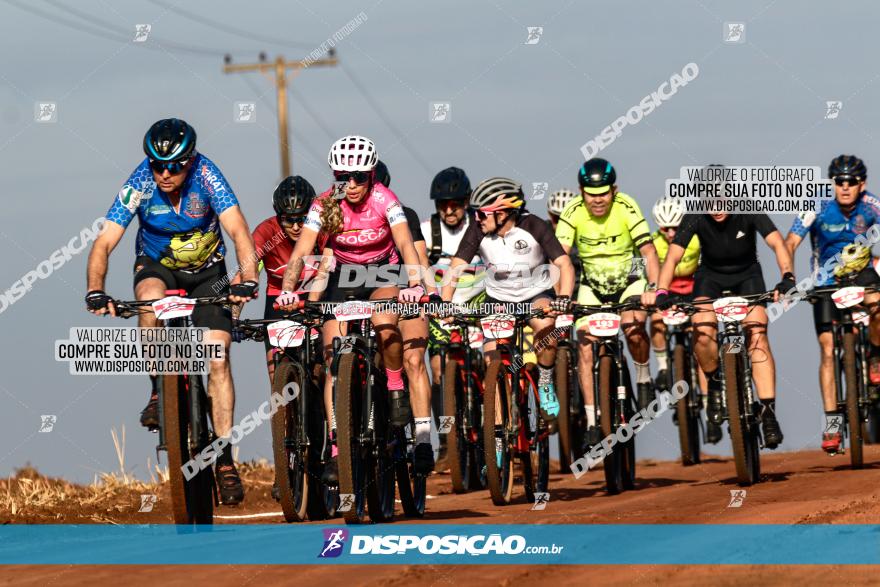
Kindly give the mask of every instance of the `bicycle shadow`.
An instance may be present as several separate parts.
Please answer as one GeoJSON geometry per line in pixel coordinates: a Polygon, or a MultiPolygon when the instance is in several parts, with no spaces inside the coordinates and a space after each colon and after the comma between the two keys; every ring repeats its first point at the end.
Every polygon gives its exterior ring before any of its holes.
{"type": "MultiPolygon", "coordinates": [[[[489,514],[472,510],[464,509],[441,511],[435,511],[428,509],[421,520],[432,521],[452,519],[475,518],[481,518],[490,517],[489,514]]],[[[399,519],[404,523],[408,523],[411,519],[405,518],[399,519]]]]}

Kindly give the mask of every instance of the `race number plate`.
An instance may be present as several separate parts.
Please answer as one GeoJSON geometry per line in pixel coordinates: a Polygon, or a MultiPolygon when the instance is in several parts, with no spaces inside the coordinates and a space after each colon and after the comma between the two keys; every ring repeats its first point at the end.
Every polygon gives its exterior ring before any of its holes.
{"type": "Polygon", "coordinates": [[[675,310],[668,309],[661,312],[661,317],[664,324],[671,326],[675,326],[683,324],[689,321],[689,317],[687,313],[675,310]]]}
{"type": "Polygon", "coordinates": [[[559,329],[568,328],[574,321],[573,314],[562,314],[557,317],[555,323],[555,328],[559,329]]]}
{"type": "Polygon", "coordinates": [[[356,301],[349,301],[341,304],[336,307],[334,311],[335,318],[340,321],[351,321],[371,318],[373,311],[373,304],[370,302],[356,301]]]}
{"type": "Polygon", "coordinates": [[[478,349],[482,347],[484,339],[482,330],[474,326],[468,326],[468,333],[469,347],[472,348],[478,349]]]}
{"type": "Polygon", "coordinates": [[[306,327],[290,320],[282,320],[269,325],[267,329],[270,344],[275,347],[285,348],[302,346],[305,337],[306,327]]]}
{"type": "Polygon", "coordinates": [[[165,320],[184,317],[191,315],[196,305],[194,300],[177,296],[170,296],[151,303],[157,318],[165,320]]]}
{"type": "Polygon", "coordinates": [[[480,321],[484,338],[493,339],[507,338],[513,336],[515,329],[515,320],[514,316],[505,314],[496,314],[481,319],[480,321]]]}
{"type": "Polygon", "coordinates": [[[841,288],[832,294],[832,299],[836,307],[840,309],[852,307],[862,302],[865,296],[865,291],[864,287],[854,286],[841,288]]]}
{"type": "Polygon", "coordinates": [[[868,326],[870,321],[870,316],[868,312],[862,310],[858,310],[853,312],[852,316],[854,323],[868,326]]]}
{"type": "Polygon", "coordinates": [[[606,337],[615,336],[619,332],[621,319],[620,315],[612,313],[597,313],[589,316],[588,323],[589,331],[591,335],[599,337],[606,337]]]}
{"type": "Polygon", "coordinates": [[[749,311],[747,299],[739,297],[729,297],[716,300],[712,305],[718,319],[723,322],[739,322],[744,320],[749,311]]]}

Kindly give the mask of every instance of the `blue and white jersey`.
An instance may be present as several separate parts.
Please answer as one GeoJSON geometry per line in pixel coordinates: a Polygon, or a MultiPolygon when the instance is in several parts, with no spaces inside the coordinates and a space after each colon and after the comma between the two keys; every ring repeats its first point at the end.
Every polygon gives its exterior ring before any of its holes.
{"type": "Polygon", "coordinates": [[[148,159],[144,159],[127,180],[106,215],[108,221],[127,227],[136,214],[140,222],[136,242],[136,255],[148,257],[174,270],[198,271],[222,260],[226,254],[218,216],[228,208],[238,205],[237,198],[223,175],[213,162],[203,155],[198,154],[180,191],[181,196],[178,210],[174,209],[167,195],[156,186],[148,159]]]}
{"type": "Polygon", "coordinates": [[[818,286],[832,285],[835,281],[835,277],[855,273],[865,268],[871,260],[870,239],[867,247],[859,247],[855,245],[857,236],[866,235],[872,226],[880,222],[880,201],[871,192],[864,192],[848,216],[841,211],[836,199],[823,201],[818,212],[804,212],[798,215],[789,232],[803,238],[809,233],[814,255],[811,260],[811,270],[818,286]],[[839,253],[841,261],[833,261],[839,253]]]}

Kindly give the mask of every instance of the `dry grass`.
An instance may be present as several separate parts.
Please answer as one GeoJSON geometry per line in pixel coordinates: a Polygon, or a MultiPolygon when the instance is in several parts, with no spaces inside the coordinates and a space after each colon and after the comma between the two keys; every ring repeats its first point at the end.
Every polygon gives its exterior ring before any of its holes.
{"type": "MultiPolygon", "coordinates": [[[[29,464],[15,470],[10,477],[0,480],[0,523],[43,522],[69,522],[71,518],[79,520],[84,519],[99,523],[118,523],[113,517],[124,518],[139,510],[142,494],[160,495],[168,478],[167,465],[161,467],[147,459],[147,469],[151,481],[139,481],[125,466],[125,430],[124,425],[119,433],[115,428],[110,431],[119,466],[119,471],[96,474],[93,482],[88,485],[76,485],[65,480],[45,477],[29,464]]],[[[253,486],[271,485],[273,469],[265,459],[238,464],[239,471],[246,485],[253,486]]]]}

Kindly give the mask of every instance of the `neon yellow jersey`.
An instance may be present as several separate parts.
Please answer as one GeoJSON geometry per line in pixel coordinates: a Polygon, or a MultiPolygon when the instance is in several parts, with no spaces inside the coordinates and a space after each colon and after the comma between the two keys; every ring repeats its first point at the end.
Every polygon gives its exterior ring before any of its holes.
{"type": "MultiPolygon", "coordinates": [[[[686,248],[682,258],[675,268],[674,277],[690,277],[695,273],[698,267],[700,258],[700,243],[698,237],[694,235],[686,248]]],[[[669,244],[663,235],[658,231],[652,234],[653,241],[659,257],[660,263],[664,263],[668,250],[669,244]]]]}
{"type": "Polygon", "coordinates": [[[585,204],[583,198],[578,198],[569,203],[562,212],[555,234],[562,245],[576,247],[583,266],[582,282],[590,288],[604,295],[611,295],[624,289],[630,283],[643,277],[639,247],[651,242],[651,235],[646,221],[638,205],[630,195],[619,192],[614,196],[609,212],[602,218],[594,217],[585,204]]]}

